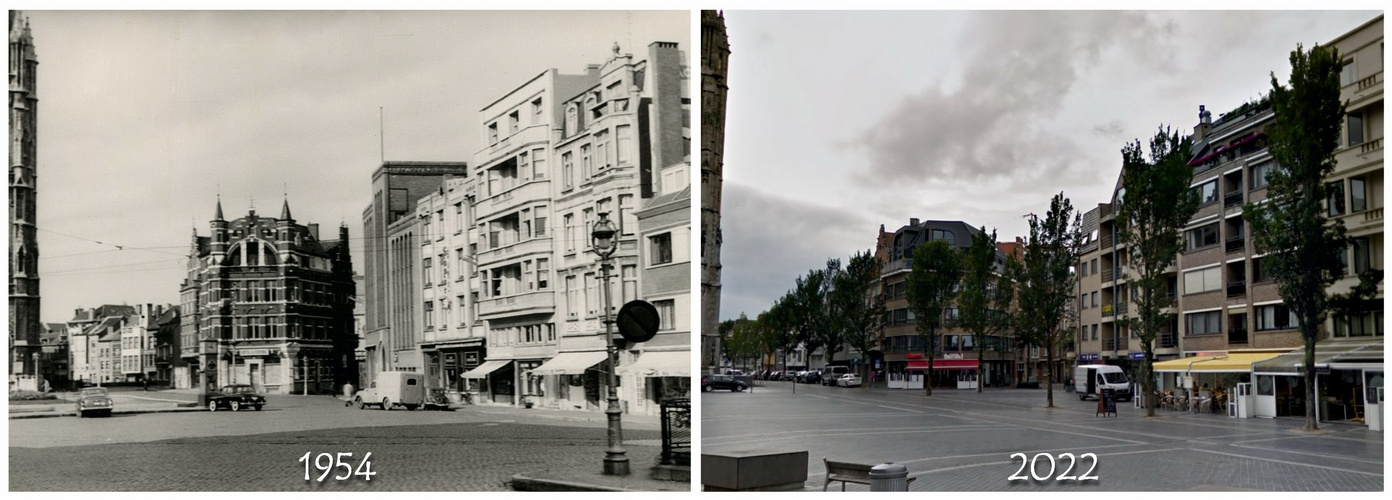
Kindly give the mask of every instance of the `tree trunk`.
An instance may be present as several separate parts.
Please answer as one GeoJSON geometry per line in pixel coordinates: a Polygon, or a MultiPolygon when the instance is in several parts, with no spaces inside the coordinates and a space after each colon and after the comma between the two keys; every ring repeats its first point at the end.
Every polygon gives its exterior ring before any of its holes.
{"type": "Polygon", "coordinates": [[[1154,374],[1152,364],[1154,362],[1153,347],[1153,339],[1146,339],[1142,338],[1142,345],[1145,357],[1142,365],[1142,386],[1140,389],[1143,393],[1143,401],[1146,406],[1146,417],[1155,417],[1156,396],[1154,389],[1154,374]]]}
{"type": "Polygon", "coordinates": [[[1053,399],[1052,383],[1054,379],[1054,347],[1051,342],[1046,351],[1048,377],[1046,381],[1047,387],[1047,399],[1048,403],[1047,407],[1054,408],[1053,399]]]}
{"type": "MultiPolygon", "coordinates": [[[[984,366],[983,362],[984,354],[984,345],[979,343],[977,352],[978,356],[978,365],[977,369],[978,373],[977,379],[978,393],[982,393],[984,386],[984,366]]],[[[977,339],[977,342],[981,342],[983,339],[977,339]]]]}
{"type": "MultiPolygon", "coordinates": [[[[1304,370],[1306,401],[1306,423],[1303,430],[1308,431],[1318,431],[1316,412],[1316,394],[1315,383],[1316,379],[1315,352],[1316,337],[1313,332],[1303,332],[1305,341],[1304,370]]],[[[1310,326],[1309,330],[1314,330],[1314,326],[1310,326]]],[[[1306,329],[1303,325],[1302,330],[1306,329]]]]}
{"type": "Polygon", "coordinates": [[[934,357],[933,353],[935,345],[935,329],[930,328],[930,332],[924,356],[928,363],[927,369],[924,374],[925,397],[932,397],[932,387],[933,363],[934,357]]]}

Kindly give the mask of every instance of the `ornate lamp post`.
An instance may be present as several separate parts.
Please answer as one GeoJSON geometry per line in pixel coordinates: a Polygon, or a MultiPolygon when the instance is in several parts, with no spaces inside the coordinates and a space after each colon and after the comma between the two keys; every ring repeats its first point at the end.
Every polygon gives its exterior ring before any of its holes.
{"type": "Polygon", "coordinates": [[[613,322],[611,316],[609,274],[612,267],[611,258],[617,248],[617,228],[607,217],[608,212],[599,212],[599,219],[594,225],[591,233],[594,253],[600,258],[600,277],[603,286],[604,308],[604,324],[609,365],[607,371],[607,407],[608,435],[606,453],[604,460],[604,474],[611,475],[625,476],[629,474],[629,462],[622,444],[621,410],[619,405],[616,387],[617,347],[614,342],[613,333],[613,322]]]}

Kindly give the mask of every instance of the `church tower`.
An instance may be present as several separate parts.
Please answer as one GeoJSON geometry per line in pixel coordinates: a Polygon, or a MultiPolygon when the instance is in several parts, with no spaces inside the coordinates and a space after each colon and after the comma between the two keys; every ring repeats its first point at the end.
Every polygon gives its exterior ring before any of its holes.
{"type": "MultiPolygon", "coordinates": [[[[36,364],[40,351],[40,300],[35,215],[37,132],[36,58],[27,19],[18,11],[9,11],[9,47],[10,161],[11,165],[9,195],[10,199],[10,291],[9,298],[10,340],[9,373],[12,377],[17,375],[32,376],[38,373],[36,364]]],[[[29,388],[22,381],[20,387],[29,388]]]]}
{"type": "Polygon", "coordinates": [[[701,239],[701,254],[702,367],[708,368],[719,364],[721,359],[718,333],[721,278],[720,248],[721,244],[720,216],[723,170],[723,158],[727,80],[727,64],[730,51],[723,15],[719,11],[702,10],[701,14],[702,114],[701,239]]]}

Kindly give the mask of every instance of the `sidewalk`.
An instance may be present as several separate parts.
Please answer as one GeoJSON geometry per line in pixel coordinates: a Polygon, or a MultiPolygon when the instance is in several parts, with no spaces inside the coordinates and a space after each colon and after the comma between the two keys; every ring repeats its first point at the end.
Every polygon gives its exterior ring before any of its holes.
{"type": "MultiPolygon", "coordinates": [[[[660,439],[625,443],[626,454],[630,462],[630,476],[609,476],[603,474],[603,447],[596,448],[594,463],[579,467],[557,466],[542,470],[526,472],[512,476],[511,486],[514,491],[677,491],[686,492],[692,490],[690,481],[671,481],[652,479],[652,469],[658,462],[661,451],[660,439]]],[[[685,470],[689,478],[689,466],[685,470]]]]}

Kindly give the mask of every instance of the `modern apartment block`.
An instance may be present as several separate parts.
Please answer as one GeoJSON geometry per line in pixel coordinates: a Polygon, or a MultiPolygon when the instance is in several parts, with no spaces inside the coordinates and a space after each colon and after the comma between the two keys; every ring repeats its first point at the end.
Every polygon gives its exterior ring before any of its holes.
{"type": "MultiPolygon", "coordinates": [[[[484,108],[479,114],[486,145],[476,154],[471,176],[477,187],[471,222],[476,229],[477,317],[486,323],[487,360],[462,376],[480,381],[481,399],[510,404],[526,403],[564,409],[599,409],[602,401],[605,348],[601,282],[589,232],[602,214],[619,227],[617,252],[613,255],[612,308],[616,311],[626,301],[639,298],[640,239],[637,215],[643,201],[662,191],[662,167],[678,164],[689,155],[689,108],[683,58],[676,43],[653,42],[645,59],[616,50],[610,59],[575,76],[546,70],[484,108]]],[[[636,360],[633,351],[620,356],[621,367],[636,360]]],[[[686,249],[687,242],[673,237],[672,248],[686,249]]]]}
{"type": "MultiPolygon", "coordinates": [[[[1200,106],[1198,126],[1194,127],[1191,188],[1200,196],[1200,208],[1182,230],[1184,243],[1175,265],[1166,272],[1175,320],[1158,337],[1154,347],[1162,388],[1176,387],[1184,374],[1205,373],[1214,377],[1212,383],[1257,382],[1258,416],[1277,416],[1304,412],[1297,400],[1304,397],[1294,367],[1299,355],[1291,352],[1304,346],[1294,317],[1284,303],[1271,276],[1262,270],[1263,255],[1254,249],[1250,231],[1242,217],[1243,203],[1262,203],[1268,197],[1266,175],[1279,167],[1268,150],[1266,131],[1277,119],[1267,98],[1243,104],[1213,120],[1210,111],[1200,106]],[[1246,361],[1236,369],[1189,364],[1215,357],[1246,361]]],[[[1383,267],[1382,60],[1382,16],[1331,42],[1345,58],[1342,98],[1348,102],[1347,115],[1336,155],[1337,166],[1329,178],[1328,217],[1342,220],[1353,243],[1345,252],[1346,271],[1330,292],[1348,291],[1361,271],[1383,267]]],[[[1076,362],[1116,364],[1131,370],[1143,356],[1140,340],[1125,327],[1124,319],[1134,315],[1127,248],[1116,233],[1115,206],[1121,187],[1118,180],[1112,199],[1083,214],[1087,237],[1077,268],[1078,284],[1076,302],[1079,315],[1076,362]]],[[[1349,373],[1320,378],[1332,397],[1353,408],[1366,373],[1380,375],[1383,320],[1381,284],[1377,300],[1368,303],[1365,313],[1348,317],[1333,317],[1323,326],[1320,349],[1365,351],[1367,346],[1376,346],[1378,366],[1364,370],[1354,358],[1333,361],[1349,373]]],[[[1321,419],[1353,417],[1325,409],[1321,419]]]]}
{"type": "MultiPolygon", "coordinates": [[[[917,320],[908,303],[905,283],[912,268],[912,253],[917,247],[932,241],[942,240],[963,252],[970,248],[972,237],[980,230],[962,221],[921,221],[913,217],[908,224],[889,234],[882,226],[877,241],[876,256],[881,259],[881,284],[885,307],[885,316],[882,323],[883,369],[891,388],[921,387],[929,362],[924,358],[927,345],[917,331],[917,320]]],[[[1038,367],[1032,367],[1028,359],[1018,359],[1013,338],[1009,333],[980,339],[952,324],[959,314],[956,306],[947,306],[938,324],[944,326],[938,329],[933,358],[934,372],[930,379],[935,387],[975,388],[980,382],[990,386],[1003,386],[1018,380],[1027,380],[1038,367]],[[985,342],[987,349],[980,364],[977,359],[977,342],[985,342]]],[[[1002,270],[1014,247],[997,243],[997,263],[1002,270]]]]}

